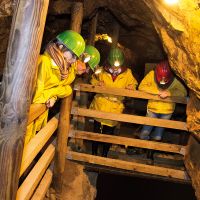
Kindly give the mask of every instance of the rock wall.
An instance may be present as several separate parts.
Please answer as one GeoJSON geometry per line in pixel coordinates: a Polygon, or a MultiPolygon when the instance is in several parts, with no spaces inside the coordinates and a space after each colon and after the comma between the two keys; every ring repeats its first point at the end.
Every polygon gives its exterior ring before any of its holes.
{"type": "Polygon", "coordinates": [[[199,123],[200,118],[197,106],[199,104],[200,92],[200,42],[199,38],[200,32],[200,9],[198,1],[188,0],[180,1],[179,4],[171,7],[160,2],[156,1],[148,0],[144,0],[150,9],[153,23],[163,43],[166,52],[167,52],[170,63],[175,72],[186,84],[195,94],[197,98],[198,103],[190,104],[188,112],[188,128],[194,133],[198,134],[200,130],[199,123]]]}
{"type": "MultiPolygon", "coordinates": [[[[84,171],[84,166],[71,161],[66,160],[65,166],[65,170],[63,176],[64,177],[65,177],[63,184],[63,190],[62,194],[59,194],[60,197],[65,200],[94,200],[96,196],[96,187],[97,173],[89,172],[84,171]]],[[[52,189],[50,191],[50,198],[46,198],[46,200],[48,199],[52,200],[56,199],[55,193],[54,193],[52,189]]]]}

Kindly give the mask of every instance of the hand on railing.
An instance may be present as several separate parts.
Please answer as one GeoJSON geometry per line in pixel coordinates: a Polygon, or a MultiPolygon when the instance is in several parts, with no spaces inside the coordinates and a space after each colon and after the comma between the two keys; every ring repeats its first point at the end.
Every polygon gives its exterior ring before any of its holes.
{"type": "Polygon", "coordinates": [[[97,84],[97,86],[105,86],[105,85],[104,81],[99,81],[97,84]]]}
{"type": "Polygon", "coordinates": [[[54,98],[50,98],[52,99],[47,100],[45,104],[46,104],[47,108],[49,108],[53,107],[56,101],[54,98]]]}
{"type": "Polygon", "coordinates": [[[125,87],[127,88],[124,89],[133,90],[134,90],[134,85],[131,84],[125,87]]]}
{"type": "Polygon", "coordinates": [[[162,90],[164,91],[159,91],[159,94],[158,94],[160,98],[163,98],[164,99],[170,96],[171,96],[169,91],[167,90],[162,90]]]}

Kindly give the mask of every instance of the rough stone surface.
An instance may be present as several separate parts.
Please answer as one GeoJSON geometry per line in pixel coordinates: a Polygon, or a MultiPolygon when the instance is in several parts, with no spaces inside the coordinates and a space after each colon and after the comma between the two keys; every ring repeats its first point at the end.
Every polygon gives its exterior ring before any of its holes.
{"type": "Polygon", "coordinates": [[[94,200],[96,196],[96,184],[97,174],[95,173],[88,172],[88,173],[84,171],[84,166],[73,162],[71,161],[66,160],[66,164],[65,171],[63,176],[65,177],[63,187],[63,194],[61,195],[63,199],[68,200],[94,200]]]}

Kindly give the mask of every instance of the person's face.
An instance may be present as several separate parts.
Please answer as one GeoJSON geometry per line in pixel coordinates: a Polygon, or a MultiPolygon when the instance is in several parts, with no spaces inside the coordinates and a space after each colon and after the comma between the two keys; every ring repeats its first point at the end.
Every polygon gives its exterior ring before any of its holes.
{"type": "Polygon", "coordinates": [[[68,64],[70,64],[70,65],[74,63],[74,61],[75,63],[77,59],[75,54],[74,54],[65,47],[63,45],[59,45],[59,47],[62,52],[64,57],[68,64]]]}
{"type": "Polygon", "coordinates": [[[64,57],[69,64],[74,64],[72,63],[76,62],[76,56],[71,53],[71,52],[67,50],[68,51],[63,52],[64,57]]]}
{"type": "Polygon", "coordinates": [[[86,72],[86,64],[84,62],[78,61],[77,60],[76,71],[77,69],[77,74],[80,75],[86,72]]]}

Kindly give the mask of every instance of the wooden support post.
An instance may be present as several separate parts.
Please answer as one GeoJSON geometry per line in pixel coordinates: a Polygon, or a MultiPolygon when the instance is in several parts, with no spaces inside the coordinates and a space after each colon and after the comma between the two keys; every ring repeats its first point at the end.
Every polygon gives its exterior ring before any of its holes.
{"type": "Polygon", "coordinates": [[[53,188],[55,189],[57,197],[57,199],[61,199],[61,196],[58,195],[61,194],[62,190],[63,180],[63,176],[65,165],[65,158],[66,152],[67,142],[70,126],[70,115],[71,109],[72,95],[70,95],[70,96],[63,99],[61,105],[59,121],[58,127],[57,140],[56,150],[55,157],[55,161],[53,179],[53,188]]]}
{"type": "Polygon", "coordinates": [[[93,18],[91,20],[89,26],[89,37],[87,43],[89,45],[93,45],[94,47],[95,43],[95,38],[97,25],[98,17],[98,11],[93,18]]]}
{"type": "MultiPolygon", "coordinates": [[[[57,144],[56,148],[55,161],[53,177],[53,187],[55,190],[57,199],[63,199],[60,195],[62,192],[63,178],[63,174],[65,166],[65,158],[67,142],[70,126],[70,116],[72,99],[72,95],[63,99],[61,104],[59,121],[58,128],[57,144]]],[[[71,21],[70,29],[80,33],[83,15],[83,3],[81,2],[75,2],[72,8],[71,21]]]]}
{"type": "Polygon", "coordinates": [[[83,3],[81,2],[78,2],[74,3],[72,7],[71,19],[71,23],[70,27],[72,31],[73,30],[79,33],[81,32],[81,28],[83,16],[83,3]]]}
{"type": "Polygon", "coordinates": [[[47,0],[34,1],[30,0],[17,0],[14,13],[13,18],[8,47],[2,86],[0,93],[0,111],[1,115],[0,142],[0,175],[1,179],[0,184],[0,199],[9,200],[15,200],[18,186],[18,182],[24,142],[24,134],[26,130],[27,120],[27,116],[30,104],[33,82],[37,64],[37,61],[40,49],[48,6],[49,1],[47,0]]]}
{"type": "Polygon", "coordinates": [[[114,20],[113,24],[113,28],[112,39],[112,46],[111,44],[112,48],[116,48],[118,43],[119,35],[120,27],[117,21],[114,19],[113,22],[114,20]]]}

